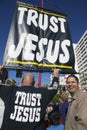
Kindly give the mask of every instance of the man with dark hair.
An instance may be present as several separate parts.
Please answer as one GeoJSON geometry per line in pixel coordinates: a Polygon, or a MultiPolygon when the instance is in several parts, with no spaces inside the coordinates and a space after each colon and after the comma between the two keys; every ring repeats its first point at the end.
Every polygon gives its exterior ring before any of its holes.
{"type": "MultiPolygon", "coordinates": [[[[14,87],[10,86],[0,85],[0,96],[2,100],[3,100],[5,105],[5,109],[2,126],[2,130],[45,130],[44,118],[45,114],[45,113],[47,106],[57,92],[58,82],[58,70],[54,70],[53,75],[54,76],[52,84],[49,88],[50,89],[42,88],[35,88],[34,86],[35,80],[34,82],[34,77],[33,75],[29,73],[25,75],[24,76],[22,80],[22,87],[18,87],[16,86],[14,87]]],[[[1,65],[0,67],[0,72],[3,67],[1,65]]]]}
{"type": "Polygon", "coordinates": [[[66,85],[67,89],[71,95],[72,99],[70,103],[69,102],[69,106],[68,108],[66,120],[65,125],[65,130],[87,130],[87,93],[86,93],[79,89],[79,82],[78,78],[74,75],[69,75],[66,80],[66,85]]]}
{"type": "Polygon", "coordinates": [[[66,81],[67,83],[68,78],[73,77],[74,77],[77,82],[79,83],[79,81],[78,77],[72,74],[68,76],[66,81]]]}
{"type": "Polygon", "coordinates": [[[64,125],[62,124],[60,124],[60,119],[61,117],[59,112],[57,111],[51,111],[53,112],[49,113],[48,117],[49,119],[49,121],[50,123],[52,125],[45,130],[64,130],[64,125]]]}

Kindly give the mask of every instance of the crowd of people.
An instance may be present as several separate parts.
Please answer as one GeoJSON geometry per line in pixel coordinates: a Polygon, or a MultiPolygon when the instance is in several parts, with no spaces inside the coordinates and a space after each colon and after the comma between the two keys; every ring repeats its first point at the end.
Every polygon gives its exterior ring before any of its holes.
{"type": "Polygon", "coordinates": [[[66,116],[69,104],[68,99],[68,93],[67,93],[64,91],[60,94],[59,99],[59,103],[57,104],[53,104],[51,105],[50,103],[50,107],[49,105],[46,110],[48,114],[49,113],[53,111],[56,111],[60,113],[61,116],[60,121],[61,124],[65,124],[66,116]]]}
{"type": "Polygon", "coordinates": [[[64,91],[60,94],[59,98],[59,102],[60,103],[56,104],[51,103],[51,102],[53,98],[57,93],[59,85],[59,71],[56,69],[54,69],[53,76],[52,84],[47,88],[35,88],[34,85],[35,82],[34,77],[32,74],[28,73],[23,76],[21,84],[21,87],[19,87],[14,83],[17,82],[13,80],[9,80],[11,81],[9,85],[7,85],[7,82],[8,76],[7,76],[2,80],[4,76],[3,73],[4,67],[0,65],[0,79],[1,81],[6,83],[0,85],[0,98],[4,101],[5,107],[4,115],[1,130],[27,130],[75,130],[87,130],[87,107],[86,109],[87,103],[87,93],[86,93],[79,89],[79,80],[76,76],[72,74],[67,77],[66,82],[66,87],[67,93],[66,91],[64,91]],[[68,94],[67,92],[69,92],[71,96],[71,101],[68,100],[68,94]],[[15,85],[15,87],[11,87],[15,85]]]}

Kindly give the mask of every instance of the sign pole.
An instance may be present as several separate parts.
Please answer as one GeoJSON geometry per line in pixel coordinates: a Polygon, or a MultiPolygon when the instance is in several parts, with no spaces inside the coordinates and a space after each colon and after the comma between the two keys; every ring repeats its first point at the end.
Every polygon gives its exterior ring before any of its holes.
{"type": "MultiPolygon", "coordinates": [[[[41,82],[42,74],[43,73],[39,72],[38,77],[38,88],[42,87],[41,86],[41,82]]],[[[44,0],[42,0],[42,9],[44,6],[44,0]]]]}

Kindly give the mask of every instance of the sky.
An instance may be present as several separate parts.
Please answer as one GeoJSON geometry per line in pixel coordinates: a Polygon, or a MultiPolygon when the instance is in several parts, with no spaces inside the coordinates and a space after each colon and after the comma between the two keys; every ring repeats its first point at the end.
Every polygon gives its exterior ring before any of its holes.
{"type": "MultiPolygon", "coordinates": [[[[80,39],[83,34],[87,29],[87,0],[44,0],[44,8],[67,14],[67,19],[69,26],[69,28],[72,40],[73,43],[77,43],[80,39]]],[[[3,57],[6,44],[8,36],[9,33],[12,20],[15,8],[16,8],[16,2],[18,1],[14,0],[0,0],[0,64],[4,63],[3,62],[3,57]]],[[[42,0],[19,0],[22,2],[26,3],[31,4],[42,7],[42,0]]],[[[9,75],[10,78],[12,76],[15,77],[15,73],[11,71],[9,75]]],[[[43,79],[45,79],[46,81],[45,73],[43,79]]],[[[35,76],[37,79],[37,74],[35,76]]],[[[18,81],[21,79],[17,79],[18,81]]]]}

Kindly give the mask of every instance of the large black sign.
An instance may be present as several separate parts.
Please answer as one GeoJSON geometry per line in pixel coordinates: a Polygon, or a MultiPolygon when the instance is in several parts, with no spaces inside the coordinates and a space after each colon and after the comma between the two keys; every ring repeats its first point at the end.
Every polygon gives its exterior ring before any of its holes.
{"type": "Polygon", "coordinates": [[[74,63],[75,63],[73,47],[71,39],[68,25],[65,14],[55,12],[50,10],[44,9],[26,4],[18,2],[12,23],[8,38],[4,56],[4,61],[3,63],[6,68],[17,69],[27,70],[32,71],[40,71],[44,72],[51,71],[55,68],[61,69],[61,72],[64,73],[73,73],[75,72],[74,67],[74,63]]]}

